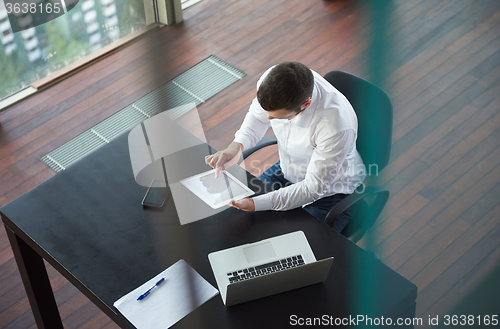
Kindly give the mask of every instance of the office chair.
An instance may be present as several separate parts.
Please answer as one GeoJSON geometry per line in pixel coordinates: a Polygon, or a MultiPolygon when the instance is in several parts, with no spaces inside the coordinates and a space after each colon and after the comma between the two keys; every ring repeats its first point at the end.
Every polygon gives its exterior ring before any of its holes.
{"type": "MultiPolygon", "coordinates": [[[[356,146],[362,158],[368,174],[373,174],[370,169],[377,168],[377,174],[389,163],[392,135],[392,103],[386,92],[367,81],[352,74],[340,71],[332,71],[323,76],[329,82],[347,98],[353,107],[358,117],[358,136],[356,146]]],[[[357,191],[345,198],[330,210],[324,222],[331,227],[340,214],[351,207],[355,207],[355,214],[341,233],[354,243],[358,242],[370,227],[371,228],[383,209],[389,197],[389,191],[375,186],[367,186],[363,184],[357,191]]],[[[265,136],[256,146],[243,152],[243,160],[263,147],[277,143],[275,136],[265,136]]]]}

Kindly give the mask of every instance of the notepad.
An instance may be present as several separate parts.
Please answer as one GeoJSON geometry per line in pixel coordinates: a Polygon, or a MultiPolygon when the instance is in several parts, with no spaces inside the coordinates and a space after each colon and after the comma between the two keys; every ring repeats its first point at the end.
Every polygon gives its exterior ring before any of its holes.
{"type": "Polygon", "coordinates": [[[185,261],[181,259],[170,267],[128,294],[122,297],[113,304],[137,329],[165,329],[170,327],[176,323],[195,309],[218,294],[218,290],[209,283],[201,276],[185,261]],[[167,279],[143,300],[137,301],[138,297],[158,282],[163,276],[167,279]]]}

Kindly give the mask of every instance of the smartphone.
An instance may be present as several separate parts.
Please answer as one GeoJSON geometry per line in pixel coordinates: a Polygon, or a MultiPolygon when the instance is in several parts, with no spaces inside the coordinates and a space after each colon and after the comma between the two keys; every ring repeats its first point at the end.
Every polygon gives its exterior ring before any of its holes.
{"type": "Polygon", "coordinates": [[[170,192],[170,190],[163,180],[158,179],[154,179],[149,187],[147,192],[144,198],[141,203],[143,206],[156,207],[162,207],[166,200],[170,192]]]}

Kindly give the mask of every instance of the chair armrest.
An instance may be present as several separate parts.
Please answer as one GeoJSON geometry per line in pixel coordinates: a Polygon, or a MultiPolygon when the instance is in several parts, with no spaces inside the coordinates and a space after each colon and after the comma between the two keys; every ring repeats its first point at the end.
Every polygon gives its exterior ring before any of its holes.
{"type": "Polygon", "coordinates": [[[264,137],[253,147],[249,149],[242,152],[243,159],[245,159],[255,152],[259,150],[264,147],[275,144],[277,144],[277,140],[275,136],[274,135],[270,135],[264,137]]]}
{"type": "MultiPolygon", "coordinates": [[[[331,209],[324,222],[332,228],[337,217],[350,207],[370,196],[377,195],[377,196],[370,208],[369,217],[371,218],[363,218],[359,228],[361,230],[357,230],[350,236],[346,236],[351,240],[359,240],[367,229],[372,226],[386,204],[389,197],[389,191],[378,187],[366,187],[362,193],[355,192],[347,196],[331,209]]],[[[368,216],[365,212],[361,216],[368,216]]]]}

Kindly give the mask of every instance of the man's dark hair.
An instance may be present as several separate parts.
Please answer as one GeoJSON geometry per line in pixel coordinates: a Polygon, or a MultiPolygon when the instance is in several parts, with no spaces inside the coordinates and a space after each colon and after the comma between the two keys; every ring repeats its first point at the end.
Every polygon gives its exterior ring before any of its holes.
{"type": "Polygon", "coordinates": [[[257,99],[265,111],[272,111],[281,109],[285,109],[289,111],[301,112],[300,106],[312,95],[314,84],[314,78],[310,69],[303,64],[296,62],[283,62],[273,68],[261,84],[257,92],[257,99]]]}

